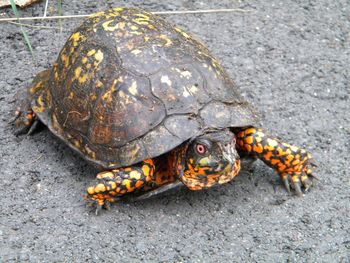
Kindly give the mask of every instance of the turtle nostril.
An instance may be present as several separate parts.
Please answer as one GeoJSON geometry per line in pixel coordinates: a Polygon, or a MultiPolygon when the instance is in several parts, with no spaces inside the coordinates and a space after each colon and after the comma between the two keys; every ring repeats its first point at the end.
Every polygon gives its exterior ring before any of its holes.
{"type": "Polygon", "coordinates": [[[231,142],[231,143],[235,145],[236,143],[236,138],[234,136],[231,142]]]}

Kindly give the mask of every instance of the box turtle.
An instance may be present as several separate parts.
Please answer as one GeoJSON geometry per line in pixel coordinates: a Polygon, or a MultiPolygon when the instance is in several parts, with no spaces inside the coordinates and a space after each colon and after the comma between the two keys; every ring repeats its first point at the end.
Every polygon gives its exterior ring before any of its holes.
{"type": "Polygon", "coordinates": [[[310,187],[315,177],[312,173],[313,163],[307,151],[272,137],[256,126],[258,118],[254,110],[242,96],[226,72],[204,45],[180,28],[169,23],[160,17],[139,9],[129,8],[117,8],[94,14],[83,22],[70,36],[52,67],[38,74],[29,88],[26,97],[17,109],[15,118],[16,134],[32,133],[40,122],[47,126],[53,133],[86,159],[104,169],[97,176],[97,181],[87,188],[86,198],[96,202],[98,209],[132,192],[145,192],[158,193],[181,182],[191,190],[198,190],[231,181],[240,170],[242,157],[258,158],[277,171],[288,191],[292,188],[299,196],[310,187]]]}

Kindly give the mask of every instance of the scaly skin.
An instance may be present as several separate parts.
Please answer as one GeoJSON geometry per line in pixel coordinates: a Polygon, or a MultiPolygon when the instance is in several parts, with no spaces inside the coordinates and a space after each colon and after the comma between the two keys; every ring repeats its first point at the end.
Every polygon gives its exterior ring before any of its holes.
{"type": "Polygon", "coordinates": [[[25,92],[21,91],[17,94],[19,102],[18,106],[15,112],[15,115],[12,121],[15,125],[16,129],[14,133],[15,135],[28,134],[32,134],[35,130],[40,122],[37,116],[36,111],[32,109],[31,102],[35,99],[36,101],[41,99],[41,95],[46,89],[46,81],[49,77],[49,70],[45,70],[37,74],[37,75],[33,81],[32,85],[25,92]]]}
{"type": "Polygon", "coordinates": [[[128,167],[116,169],[99,173],[96,177],[97,181],[94,185],[87,187],[87,195],[85,195],[85,199],[89,199],[95,201],[97,204],[96,214],[105,205],[109,206],[109,203],[117,201],[122,196],[128,193],[140,191],[145,191],[157,188],[161,186],[175,181],[175,177],[167,172],[166,169],[156,169],[155,162],[151,159],[147,159],[131,167],[128,167]]]}
{"type": "Polygon", "coordinates": [[[307,190],[312,184],[312,180],[314,176],[312,173],[312,166],[316,166],[312,162],[311,155],[301,148],[280,141],[280,140],[271,137],[264,133],[262,129],[258,129],[253,127],[249,127],[236,133],[236,140],[238,149],[249,156],[257,157],[269,166],[275,169],[280,176],[287,190],[290,191],[290,184],[299,196],[302,194],[301,187],[302,186],[307,190]]]}
{"type": "Polygon", "coordinates": [[[182,182],[191,190],[198,190],[211,187],[218,184],[222,184],[232,180],[238,174],[240,167],[239,157],[237,152],[233,133],[227,130],[210,133],[200,136],[195,139],[176,148],[164,155],[153,160],[149,159],[132,166],[101,173],[98,176],[98,182],[87,189],[88,195],[85,197],[96,202],[98,211],[102,206],[115,201],[125,194],[137,191],[147,191],[158,192],[163,190],[165,185],[169,186],[177,180],[182,182]]]}
{"type": "MultiPolygon", "coordinates": [[[[159,160],[156,165],[151,159],[134,166],[105,172],[98,175],[98,183],[88,188],[88,198],[96,201],[100,207],[108,201],[113,202],[116,197],[138,190],[152,190],[174,181],[178,178],[191,190],[198,190],[218,184],[226,183],[236,176],[240,169],[240,165],[239,159],[236,159],[234,166],[229,165],[222,168],[225,170],[229,169],[230,171],[215,173],[208,167],[200,167],[199,163],[195,164],[193,159],[188,157],[187,145],[176,148],[170,152],[161,162],[163,166],[159,166],[159,160]]],[[[280,176],[287,190],[290,191],[290,184],[298,195],[302,195],[302,186],[306,191],[312,184],[312,180],[315,176],[312,173],[312,168],[311,155],[307,153],[304,149],[285,143],[264,133],[262,129],[252,127],[236,130],[235,136],[237,149],[242,154],[261,159],[267,165],[275,169],[280,176]]]]}
{"type": "Polygon", "coordinates": [[[151,182],[153,178],[155,168],[153,160],[149,159],[142,162],[132,167],[128,167],[102,172],[97,175],[97,183],[94,185],[87,188],[88,197],[93,200],[97,202],[97,204],[101,206],[105,204],[105,201],[114,202],[115,198],[116,197],[132,192],[145,186],[151,182]]]}

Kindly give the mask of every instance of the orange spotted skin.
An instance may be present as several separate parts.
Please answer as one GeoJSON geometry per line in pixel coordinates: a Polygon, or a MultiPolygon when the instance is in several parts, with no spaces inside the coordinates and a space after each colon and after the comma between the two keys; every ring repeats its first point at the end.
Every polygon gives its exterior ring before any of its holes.
{"type": "Polygon", "coordinates": [[[179,180],[190,190],[199,190],[226,183],[232,180],[239,172],[241,167],[240,158],[247,156],[257,157],[278,172],[288,191],[292,187],[298,195],[302,195],[301,186],[306,190],[312,185],[313,178],[311,156],[303,149],[280,141],[267,135],[262,129],[250,127],[234,129],[234,132],[226,130],[210,133],[200,136],[192,142],[186,143],[159,157],[145,160],[135,165],[99,173],[95,184],[87,188],[86,198],[94,200],[100,207],[109,202],[114,202],[124,195],[134,192],[149,191],[179,180]]]}
{"type": "Polygon", "coordinates": [[[114,202],[124,195],[134,192],[141,192],[153,190],[165,185],[179,180],[191,190],[198,190],[229,182],[237,175],[240,169],[240,161],[235,145],[234,134],[228,130],[210,133],[199,137],[192,142],[186,143],[159,157],[145,160],[130,167],[119,168],[108,171],[102,172],[97,175],[97,182],[87,188],[87,193],[86,198],[95,201],[100,207],[109,202],[114,202]]]}
{"type": "Polygon", "coordinates": [[[15,113],[15,119],[16,117],[15,124],[17,127],[21,125],[22,125],[26,128],[30,128],[31,127],[33,123],[35,118],[35,114],[32,109],[29,108],[26,112],[22,112],[21,109],[22,108],[18,108],[15,113]]]}
{"type": "Polygon", "coordinates": [[[311,155],[306,150],[271,137],[264,133],[263,129],[258,129],[253,127],[249,127],[236,133],[237,148],[245,154],[257,157],[269,166],[275,169],[285,184],[287,189],[289,190],[289,181],[294,189],[300,194],[300,185],[301,185],[308,189],[311,184],[312,174],[312,168],[311,155]]]}
{"type": "Polygon", "coordinates": [[[183,174],[180,174],[179,179],[191,190],[200,190],[229,182],[240,172],[240,160],[237,152],[234,138],[234,134],[230,131],[223,131],[205,135],[200,137],[193,143],[189,145],[186,151],[186,157],[178,157],[184,161],[184,165],[183,174]],[[198,152],[198,148],[202,153],[198,152]]]}
{"type": "Polygon", "coordinates": [[[229,164],[223,171],[228,170],[228,172],[223,174],[224,173],[212,173],[208,167],[204,168],[198,167],[199,166],[194,166],[190,163],[187,164],[188,169],[186,170],[184,175],[181,180],[190,190],[201,190],[205,188],[209,188],[217,184],[222,184],[226,183],[230,181],[239,173],[240,169],[240,160],[236,160],[235,164],[233,166],[229,164]]]}
{"type": "Polygon", "coordinates": [[[161,158],[154,161],[151,159],[145,160],[131,167],[120,168],[109,171],[102,172],[97,175],[97,181],[94,185],[87,187],[87,194],[84,198],[95,200],[100,206],[105,205],[106,201],[115,202],[119,197],[132,192],[146,191],[157,188],[165,184],[175,181],[175,174],[168,170],[168,162],[171,162],[171,154],[169,154],[168,158],[161,158]],[[156,169],[155,161],[158,165],[156,169]]]}

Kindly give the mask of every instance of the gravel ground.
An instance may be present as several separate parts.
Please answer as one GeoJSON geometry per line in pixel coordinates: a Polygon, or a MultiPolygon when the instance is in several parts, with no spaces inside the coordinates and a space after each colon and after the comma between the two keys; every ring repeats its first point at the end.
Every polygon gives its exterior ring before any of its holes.
{"type": "MultiPolygon", "coordinates": [[[[249,171],[244,171],[232,182],[220,187],[198,192],[191,192],[184,189],[140,202],[115,204],[111,210],[95,217],[92,209],[84,204],[82,194],[87,184],[94,178],[96,170],[78,157],[67,147],[46,130],[33,135],[16,138],[7,122],[14,106],[13,97],[17,91],[26,87],[36,73],[51,66],[69,34],[81,21],[76,19],[62,21],[63,31],[50,29],[26,28],[34,48],[35,63],[27,50],[18,27],[11,24],[1,24],[1,58],[0,101],[1,105],[0,136],[1,173],[0,262],[156,262],[350,262],[350,184],[349,173],[350,105],[349,101],[350,87],[350,2],[345,1],[256,1],[195,1],[148,1],[145,5],[138,1],[64,1],[63,14],[83,14],[118,6],[136,6],[153,11],[220,8],[243,8],[254,12],[242,13],[187,15],[168,15],[167,19],[180,25],[201,39],[213,52],[227,69],[245,96],[261,113],[263,127],[277,136],[308,149],[318,162],[317,174],[323,180],[302,198],[286,193],[272,169],[257,161],[249,171]]],[[[19,12],[21,16],[43,15],[44,1],[19,12]]],[[[49,15],[57,13],[54,1],[49,3],[49,15]]],[[[37,25],[58,26],[58,22],[37,22],[37,25]]],[[[3,9],[4,17],[11,9],[3,9]]]]}

